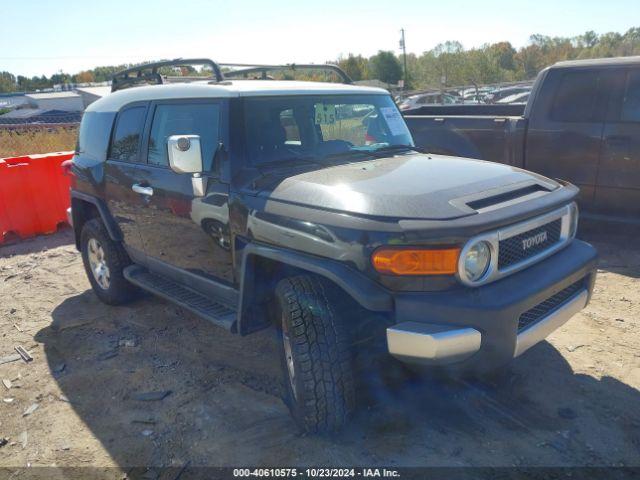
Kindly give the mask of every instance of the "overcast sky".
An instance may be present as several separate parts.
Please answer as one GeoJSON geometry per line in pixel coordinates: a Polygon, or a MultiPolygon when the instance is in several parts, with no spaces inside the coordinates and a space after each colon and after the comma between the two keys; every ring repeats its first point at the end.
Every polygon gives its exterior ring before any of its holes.
{"type": "Polygon", "coordinates": [[[640,24],[639,0],[549,0],[521,1],[477,0],[473,1],[371,0],[360,2],[346,0],[290,1],[227,0],[223,1],[188,0],[81,0],[0,0],[0,69],[23,75],[50,75],[60,70],[71,73],[97,66],[174,57],[207,57],[228,62],[291,63],[324,62],[352,52],[369,56],[382,49],[398,51],[399,29],[405,27],[408,52],[421,53],[446,40],[458,40],[467,48],[504,40],[509,41],[517,48],[526,44],[530,35],[536,33],[552,36],[574,36],[591,29],[599,33],[611,31],[623,32],[640,24]]]}

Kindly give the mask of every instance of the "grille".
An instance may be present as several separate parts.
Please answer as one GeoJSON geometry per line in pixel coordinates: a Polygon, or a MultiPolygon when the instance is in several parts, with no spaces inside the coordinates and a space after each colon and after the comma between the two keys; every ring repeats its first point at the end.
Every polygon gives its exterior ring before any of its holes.
{"type": "Polygon", "coordinates": [[[518,333],[525,329],[534,324],[560,307],[581,290],[584,288],[584,278],[557,293],[519,316],[518,333]]]}
{"type": "Polygon", "coordinates": [[[555,244],[560,240],[561,228],[561,219],[557,219],[549,223],[506,239],[499,242],[499,248],[498,269],[503,269],[518,263],[546,250],[555,244]],[[542,234],[546,231],[546,239],[538,244],[529,246],[525,250],[523,242],[538,235],[542,234]]]}

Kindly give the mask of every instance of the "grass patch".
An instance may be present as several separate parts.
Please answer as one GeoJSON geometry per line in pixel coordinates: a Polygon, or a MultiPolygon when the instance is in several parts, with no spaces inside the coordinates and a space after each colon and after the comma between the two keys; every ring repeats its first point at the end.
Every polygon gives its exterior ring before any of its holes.
{"type": "Polygon", "coordinates": [[[47,153],[61,151],[70,151],[75,149],[78,132],[78,126],[43,127],[33,126],[25,126],[24,128],[14,129],[0,129],[0,158],[23,155],[47,153]]]}

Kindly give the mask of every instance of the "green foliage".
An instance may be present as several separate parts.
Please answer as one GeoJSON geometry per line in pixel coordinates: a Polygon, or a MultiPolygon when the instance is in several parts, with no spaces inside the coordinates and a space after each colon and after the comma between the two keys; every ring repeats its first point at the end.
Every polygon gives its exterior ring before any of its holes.
{"type": "Polygon", "coordinates": [[[515,70],[515,59],[516,51],[509,42],[499,42],[488,47],[487,51],[487,55],[491,57],[492,60],[496,62],[497,66],[501,69],[506,70],[515,70]]]}
{"type": "Polygon", "coordinates": [[[34,76],[31,78],[29,78],[19,75],[17,77],[17,91],[33,91],[39,89],[48,88],[54,85],[46,76],[37,77],[39,76],[34,76]]]}
{"type": "Polygon", "coordinates": [[[4,92],[8,93],[16,91],[16,79],[14,75],[9,72],[1,71],[0,74],[0,92],[4,92]]]}
{"type": "Polygon", "coordinates": [[[632,28],[623,34],[612,32],[599,35],[591,30],[574,38],[552,37],[536,34],[531,36],[529,44],[516,51],[509,42],[500,42],[465,51],[458,42],[452,41],[445,42],[419,56],[408,55],[408,69],[415,88],[441,87],[442,81],[445,86],[480,84],[533,79],[540,70],[556,62],[565,60],[640,55],[640,28],[632,28]]]}
{"type": "Polygon", "coordinates": [[[61,127],[43,128],[39,125],[35,125],[29,126],[27,125],[18,129],[0,129],[0,158],[22,155],[45,153],[51,152],[70,151],[74,149],[77,141],[78,129],[77,125],[72,127],[68,126],[61,127]]]}
{"type": "Polygon", "coordinates": [[[371,76],[383,82],[391,84],[397,84],[402,77],[403,74],[401,65],[398,59],[392,51],[379,51],[378,53],[369,59],[369,67],[371,76]]]}
{"type": "Polygon", "coordinates": [[[338,65],[347,73],[352,80],[356,81],[368,78],[368,60],[361,55],[356,56],[350,53],[346,59],[343,58],[338,61],[338,65]]]}

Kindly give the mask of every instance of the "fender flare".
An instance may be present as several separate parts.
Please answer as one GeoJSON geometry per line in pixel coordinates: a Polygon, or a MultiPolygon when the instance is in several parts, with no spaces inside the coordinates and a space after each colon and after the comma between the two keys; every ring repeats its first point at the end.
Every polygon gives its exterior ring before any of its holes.
{"type": "Polygon", "coordinates": [[[253,260],[257,258],[263,258],[271,260],[305,271],[321,276],[337,285],[366,310],[378,312],[388,312],[393,310],[393,296],[386,288],[346,264],[327,258],[318,257],[290,250],[262,244],[250,243],[243,248],[242,255],[240,289],[238,305],[238,315],[237,332],[243,335],[249,332],[249,327],[247,323],[251,324],[251,314],[250,310],[253,291],[253,279],[255,275],[255,265],[253,260]]]}
{"type": "MultiPolygon", "coordinates": [[[[75,190],[71,190],[70,195],[73,203],[73,199],[76,199],[93,204],[96,208],[100,216],[111,239],[119,242],[123,239],[122,234],[115,221],[109,212],[108,208],[103,200],[94,196],[75,190]]],[[[78,214],[72,209],[73,221],[74,225],[78,225],[76,215],[78,214]]]]}

